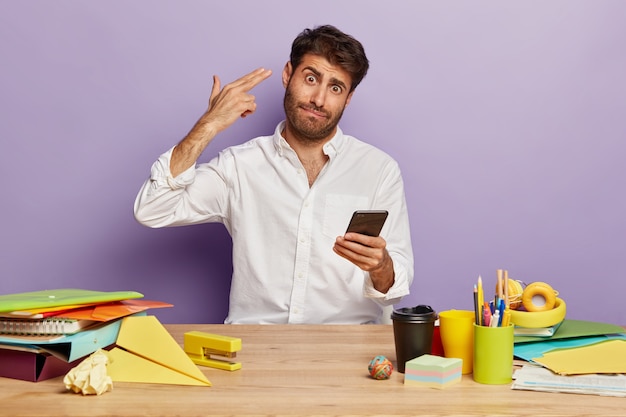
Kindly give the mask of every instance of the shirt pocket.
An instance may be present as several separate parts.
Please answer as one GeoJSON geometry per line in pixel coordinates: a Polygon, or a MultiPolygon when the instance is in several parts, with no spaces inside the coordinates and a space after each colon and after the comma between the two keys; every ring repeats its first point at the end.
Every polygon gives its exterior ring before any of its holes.
{"type": "Polygon", "coordinates": [[[364,210],[369,208],[369,200],[367,196],[351,195],[328,194],[325,201],[323,218],[322,231],[324,235],[333,239],[344,234],[354,211],[359,210],[364,210]]]}

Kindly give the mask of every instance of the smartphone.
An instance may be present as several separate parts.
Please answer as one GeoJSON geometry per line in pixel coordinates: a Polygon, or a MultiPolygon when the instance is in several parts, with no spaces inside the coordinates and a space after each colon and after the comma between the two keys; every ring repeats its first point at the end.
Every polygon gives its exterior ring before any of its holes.
{"type": "Polygon", "coordinates": [[[346,232],[353,232],[375,237],[379,235],[388,215],[388,211],[384,210],[356,210],[353,214],[347,229],[346,232]]]}

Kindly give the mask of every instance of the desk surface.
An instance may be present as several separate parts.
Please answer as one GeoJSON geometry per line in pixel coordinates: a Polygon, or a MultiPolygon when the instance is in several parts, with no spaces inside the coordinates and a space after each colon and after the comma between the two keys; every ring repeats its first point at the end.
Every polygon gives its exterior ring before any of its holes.
{"type": "Polygon", "coordinates": [[[242,370],[231,372],[201,367],[213,385],[209,388],[150,384],[114,383],[113,391],[99,396],[84,396],[66,391],[61,377],[36,383],[0,378],[0,415],[59,416],[131,416],[262,415],[347,415],[478,416],[493,415],[526,416],[624,416],[626,401],[621,398],[511,390],[509,385],[494,386],[477,384],[467,374],[460,383],[442,390],[403,385],[403,374],[395,372],[389,380],[378,381],[368,377],[367,366],[372,357],[379,353],[395,360],[392,326],[388,325],[345,326],[341,325],[312,326],[296,325],[166,325],[174,338],[182,344],[184,332],[196,330],[242,338],[243,349],[238,355],[242,370]]]}

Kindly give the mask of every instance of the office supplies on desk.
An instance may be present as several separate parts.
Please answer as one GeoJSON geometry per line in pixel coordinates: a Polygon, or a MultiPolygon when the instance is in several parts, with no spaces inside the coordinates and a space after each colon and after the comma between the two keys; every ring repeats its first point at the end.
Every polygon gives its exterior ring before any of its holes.
{"type": "Polygon", "coordinates": [[[83,305],[93,303],[100,303],[127,299],[142,298],[143,294],[133,291],[119,291],[111,292],[95,291],[80,289],[54,289],[3,295],[0,295],[0,312],[9,312],[23,310],[55,307],[59,306],[78,305],[83,305]]]}
{"type": "Polygon", "coordinates": [[[555,296],[559,294],[550,286],[543,282],[534,282],[522,291],[522,283],[509,278],[507,270],[499,269],[495,272],[497,276],[493,301],[482,300],[482,277],[478,276],[478,283],[474,287],[474,306],[477,325],[496,327],[506,327],[512,324],[516,326],[527,328],[547,328],[561,322],[566,316],[566,303],[561,299],[555,296]],[[521,309],[528,306],[528,311],[521,309]]]}
{"type": "Polygon", "coordinates": [[[51,416],[72,416],[81,417],[99,414],[123,416],[180,416],[213,415],[245,416],[260,415],[319,415],[456,416],[562,416],[624,416],[625,399],[590,395],[524,392],[511,389],[511,385],[487,386],[476,383],[469,376],[463,376],[459,383],[441,390],[404,386],[404,374],[394,373],[388,381],[377,381],[370,378],[366,371],[367,361],[375,354],[383,354],[394,361],[393,331],[390,325],[300,325],[296,324],[258,325],[197,324],[163,324],[181,347],[184,333],[194,330],[241,337],[244,344],[241,355],[242,371],[229,372],[200,367],[211,381],[216,389],[170,385],[155,385],[114,382],[114,392],[99,397],[83,398],[66,393],[60,378],[36,383],[0,378],[0,402],[6,415],[51,416]]]}
{"type": "Polygon", "coordinates": [[[183,385],[212,386],[209,381],[162,325],[154,316],[132,317],[121,318],[121,326],[115,347],[109,351],[110,362],[107,371],[114,382],[136,382],[183,385]]]}
{"type": "Polygon", "coordinates": [[[241,369],[241,363],[231,361],[241,349],[242,345],[241,339],[232,337],[219,335],[196,331],[192,331],[184,334],[184,350],[195,364],[219,369],[233,371],[241,369]]]}

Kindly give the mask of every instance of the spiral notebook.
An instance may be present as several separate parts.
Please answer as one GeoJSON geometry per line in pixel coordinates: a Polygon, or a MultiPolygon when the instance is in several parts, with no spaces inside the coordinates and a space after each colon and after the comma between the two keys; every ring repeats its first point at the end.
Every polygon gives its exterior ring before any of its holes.
{"type": "Polygon", "coordinates": [[[31,335],[35,336],[56,335],[65,335],[74,334],[91,326],[99,322],[93,320],[73,319],[51,317],[43,319],[10,319],[6,318],[0,319],[0,334],[11,335],[31,335]]]}

